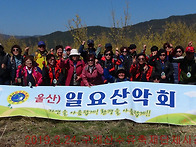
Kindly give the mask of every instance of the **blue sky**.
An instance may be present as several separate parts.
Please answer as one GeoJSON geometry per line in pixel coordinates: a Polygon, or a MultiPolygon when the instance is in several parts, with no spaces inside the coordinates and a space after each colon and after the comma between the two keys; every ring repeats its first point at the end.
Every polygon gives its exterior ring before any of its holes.
{"type": "Polygon", "coordinates": [[[154,19],[159,19],[166,18],[172,15],[181,15],[192,14],[196,13],[196,0],[0,0],[0,33],[4,34],[13,35],[42,35],[49,34],[56,31],[67,31],[66,25],[68,24],[68,20],[73,19],[77,13],[81,17],[83,24],[86,24],[88,26],[96,26],[96,25],[109,27],[112,26],[112,15],[111,17],[112,8],[115,12],[116,19],[123,17],[123,12],[126,7],[126,2],[130,3],[129,4],[129,12],[131,16],[130,24],[135,24],[141,22],[148,21],[154,19]]]}

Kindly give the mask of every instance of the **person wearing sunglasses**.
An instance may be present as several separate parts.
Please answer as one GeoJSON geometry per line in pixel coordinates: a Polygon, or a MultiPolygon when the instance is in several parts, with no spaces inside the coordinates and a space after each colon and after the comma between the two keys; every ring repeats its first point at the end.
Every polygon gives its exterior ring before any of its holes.
{"type": "Polygon", "coordinates": [[[11,84],[14,85],[18,85],[15,83],[16,73],[16,72],[18,68],[18,66],[22,65],[23,63],[24,58],[27,53],[22,56],[21,53],[22,55],[22,50],[20,46],[18,45],[13,45],[11,49],[11,53],[12,55],[9,60],[11,69],[10,68],[11,80],[11,84]]]}
{"type": "Polygon", "coordinates": [[[58,64],[57,63],[54,55],[52,54],[48,54],[46,57],[47,62],[47,66],[44,62],[43,70],[42,68],[43,85],[47,86],[51,86],[62,85],[59,83],[63,83],[60,81],[59,80],[63,79],[59,77],[63,76],[62,75],[61,73],[62,71],[58,64]]]}
{"type": "MultiPolygon", "coordinates": [[[[180,79],[180,75],[181,71],[180,67],[180,63],[172,62],[172,63],[174,70],[174,76],[173,74],[174,79],[174,83],[177,84],[179,83],[180,79]]],[[[175,60],[178,59],[183,59],[184,57],[183,58],[184,48],[182,46],[178,45],[179,46],[176,46],[173,53],[174,55],[173,59],[175,60]]]]}
{"type": "Polygon", "coordinates": [[[38,44],[38,49],[35,53],[35,62],[39,63],[38,64],[38,66],[41,70],[43,68],[43,64],[42,64],[44,60],[46,63],[46,56],[48,53],[48,51],[46,49],[46,45],[44,41],[39,41],[38,44]]]}
{"type": "Polygon", "coordinates": [[[195,50],[193,46],[192,47],[192,42],[189,42],[188,47],[186,47],[185,53],[186,51],[186,56],[183,58],[181,58],[173,59],[173,63],[174,62],[180,63],[180,68],[181,70],[180,75],[180,79],[179,83],[182,84],[188,84],[195,85],[196,83],[196,60],[194,56],[195,50]]]}
{"type": "Polygon", "coordinates": [[[82,74],[82,80],[84,84],[84,85],[89,87],[91,86],[103,84],[103,69],[99,63],[97,62],[96,64],[95,60],[95,56],[93,54],[89,54],[87,58],[87,63],[83,69],[82,74]]]}
{"type": "MultiPolygon", "coordinates": [[[[119,59],[115,60],[114,61],[113,54],[113,53],[111,49],[107,48],[104,52],[104,56],[102,57],[100,61],[99,61],[103,69],[107,68],[109,70],[109,74],[113,76],[115,76],[116,71],[117,69],[115,68],[117,64],[118,67],[121,63],[121,61],[119,59]]],[[[107,79],[106,81],[105,79],[104,83],[108,83],[107,79]]]]}
{"type": "Polygon", "coordinates": [[[130,81],[140,81],[144,82],[149,81],[150,75],[151,77],[153,67],[147,64],[146,59],[146,55],[142,53],[139,54],[135,57],[133,59],[133,63],[130,68],[130,81]]]}
{"type": "Polygon", "coordinates": [[[158,52],[158,58],[152,61],[148,61],[150,62],[148,63],[154,67],[154,72],[159,75],[161,76],[160,83],[173,83],[173,71],[174,73],[173,68],[173,66],[166,57],[167,55],[167,51],[164,49],[160,49],[158,52]]]}
{"type": "Polygon", "coordinates": [[[129,57],[128,56],[127,53],[128,55],[128,48],[123,46],[123,47],[120,48],[120,53],[121,53],[119,57],[122,63],[120,66],[120,67],[124,67],[124,66],[123,63],[124,65],[124,60],[129,57]]]}

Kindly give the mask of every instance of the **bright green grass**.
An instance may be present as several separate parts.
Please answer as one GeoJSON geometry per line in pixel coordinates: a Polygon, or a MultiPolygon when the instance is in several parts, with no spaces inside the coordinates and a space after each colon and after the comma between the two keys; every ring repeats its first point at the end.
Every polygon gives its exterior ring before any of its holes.
{"type": "Polygon", "coordinates": [[[169,114],[158,116],[147,121],[145,122],[150,122],[165,123],[175,124],[186,125],[196,125],[196,115],[183,113],[176,113],[172,114],[169,114]]]}
{"type": "Polygon", "coordinates": [[[0,114],[6,113],[7,110],[9,114],[9,111],[14,110],[8,115],[0,116],[0,117],[15,116],[21,116],[36,117],[50,118],[53,119],[68,120],[85,120],[85,119],[78,117],[67,117],[59,115],[53,112],[50,112],[47,110],[39,108],[20,108],[10,109],[3,106],[1,106],[0,108],[2,107],[2,111],[1,111],[2,113],[0,114]]]}

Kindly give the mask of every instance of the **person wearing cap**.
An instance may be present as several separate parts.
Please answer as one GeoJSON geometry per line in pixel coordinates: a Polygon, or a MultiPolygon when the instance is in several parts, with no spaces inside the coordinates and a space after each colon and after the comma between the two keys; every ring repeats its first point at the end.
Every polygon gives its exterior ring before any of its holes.
{"type": "Polygon", "coordinates": [[[151,50],[150,59],[152,57],[156,57],[158,53],[158,47],[156,46],[152,46],[150,50],[151,50]]]}
{"type": "Polygon", "coordinates": [[[146,55],[142,53],[141,53],[137,55],[138,56],[133,58],[133,63],[130,68],[130,81],[140,81],[144,82],[149,81],[150,78],[152,73],[153,67],[147,64],[146,59],[146,55]]]}
{"type": "Polygon", "coordinates": [[[136,51],[137,46],[134,44],[130,44],[130,46],[128,48],[127,56],[124,60],[124,64],[123,62],[124,66],[124,67],[128,76],[130,76],[129,71],[131,67],[133,60],[132,62],[133,58],[135,58],[137,54],[136,51]]]}
{"type": "Polygon", "coordinates": [[[104,79],[108,81],[108,83],[112,83],[119,82],[128,81],[128,79],[126,75],[126,69],[125,71],[124,67],[120,67],[116,72],[115,76],[113,76],[110,74],[108,69],[106,67],[104,70],[104,79]]]}
{"type": "Polygon", "coordinates": [[[52,86],[61,85],[62,82],[58,80],[60,80],[63,78],[60,78],[62,74],[61,73],[62,70],[61,69],[57,63],[54,55],[52,54],[48,54],[46,57],[47,62],[47,66],[44,62],[43,66],[44,65],[42,70],[43,84],[43,85],[48,86],[52,86]]]}
{"type": "Polygon", "coordinates": [[[8,61],[9,59],[9,54],[4,51],[4,47],[0,44],[0,85],[10,85],[10,79],[11,81],[10,76],[10,66],[8,61]]]}
{"type": "Polygon", "coordinates": [[[106,43],[105,46],[105,50],[111,50],[112,52],[112,44],[110,43],[106,43]]]}
{"type": "Polygon", "coordinates": [[[66,59],[69,57],[71,50],[72,49],[71,46],[66,46],[63,52],[63,58],[66,59]]]}
{"type": "Polygon", "coordinates": [[[89,86],[91,86],[103,84],[103,69],[100,64],[95,62],[95,56],[93,54],[89,54],[87,58],[87,63],[83,69],[82,74],[82,78],[84,85],[85,86],[91,87],[89,86]]]}
{"type": "Polygon", "coordinates": [[[161,79],[160,75],[156,73],[152,73],[151,77],[150,78],[150,82],[159,83],[160,83],[160,79],[161,79]]]}
{"type": "Polygon", "coordinates": [[[137,47],[135,44],[129,44],[131,45],[127,48],[129,49],[128,55],[131,57],[136,57],[137,53],[136,51],[137,47]]]}
{"type": "Polygon", "coordinates": [[[177,62],[180,63],[180,67],[181,71],[180,76],[180,82],[178,83],[183,84],[194,84],[195,86],[196,82],[196,59],[194,57],[195,50],[193,46],[191,45],[187,46],[189,47],[186,47],[185,53],[186,51],[186,56],[183,58],[178,59],[174,59],[173,62],[177,62]]]}
{"type": "Polygon", "coordinates": [[[85,65],[84,61],[80,59],[80,54],[77,49],[71,49],[71,52],[68,59],[64,60],[63,57],[60,63],[60,67],[63,68],[65,68],[67,72],[66,74],[67,76],[66,75],[65,85],[68,86],[78,86],[83,85],[81,77],[82,71],[85,65]]]}
{"type": "Polygon", "coordinates": [[[85,51],[84,49],[85,41],[83,41],[79,49],[79,52],[83,58],[84,62],[87,63],[87,58],[88,54],[92,54],[96,56],[94,57],[98,58],[99,55],[101,50],[101,44],[99,44],[97,50],[94,48],[94,40],[89,39],[87,42],[88,47],[85,51]]]}
{"type": "Polygon", "coordinates": [[[38,44],[38,49],[35,53],[35,59],[34,57],[35,61],[36,62],[37,62],[39,68],[42,69],[43,68],[43,64],[42,64],[44,60],[46,63],[46,56],[48,53],[46,49],[46,45],[44,41],[39,41],[38,44]]]}
{"type": "Polygon", "coordinates": [[[149,65],[153,66],[154,67],[154,71],[152,72],[156,72],[155,73],[160,75],[161,77],[161,78],[160,82],[163,83],[173,83],[173,71],[174,73],[173,68],[173,66],[166,57],[167,55],[167,51],[164,49],[160,49],[158,52],[158,58],[155,58],[157,59],[150,61],[149,59],[149,65]]]}
{"type": "Polygon", "coordinates": [[[151,66],[151,62],[152,63],[156,60],[158,59],[158,47],[156,46],[152,46],[150,50],[151,50],[151,53],[148,58],[148,62],[151,66]]]}

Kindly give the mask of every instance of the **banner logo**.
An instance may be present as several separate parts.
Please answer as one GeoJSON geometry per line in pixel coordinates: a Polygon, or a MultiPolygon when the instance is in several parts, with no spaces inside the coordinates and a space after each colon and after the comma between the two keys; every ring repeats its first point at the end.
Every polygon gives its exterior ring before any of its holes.
{"type": "Polygon", "coordinates": [[[8,96],[7,100],[9,104],[20,104],[24,102],[29,98],[29,94],[25,91],[16,91],[12,93],[8,96]]]}

